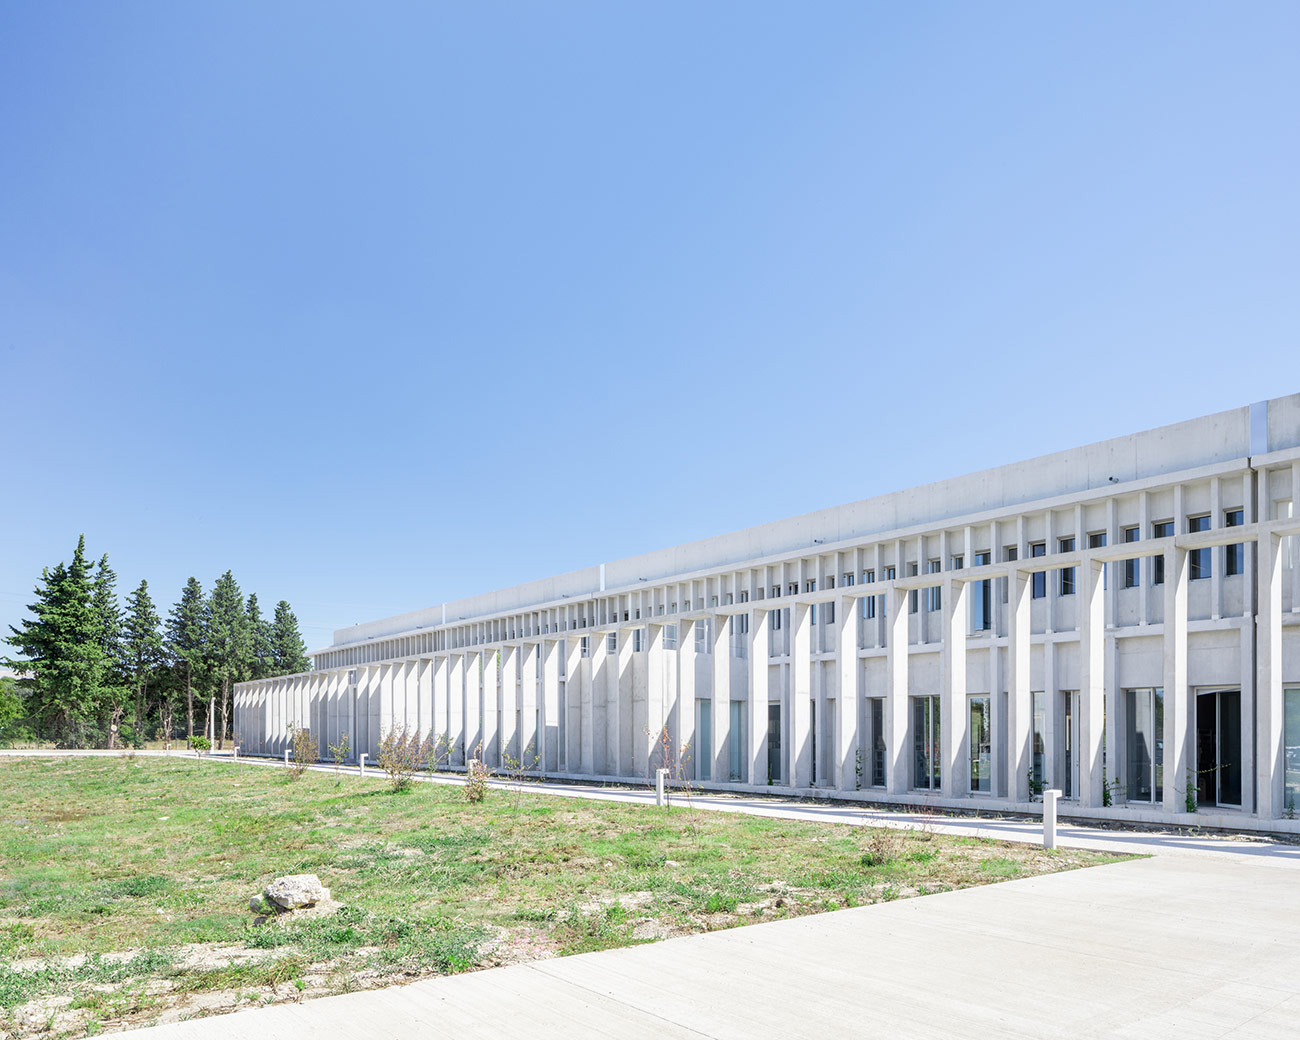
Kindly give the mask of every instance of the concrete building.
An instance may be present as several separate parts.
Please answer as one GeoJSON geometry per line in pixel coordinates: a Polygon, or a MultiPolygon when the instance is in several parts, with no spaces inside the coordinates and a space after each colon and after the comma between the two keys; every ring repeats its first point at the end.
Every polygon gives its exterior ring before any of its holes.
{"type": "Polygon", "coordinates": [[[311,673],[242,684],[236,688],[235,725],[246,752],[280,755],[294,723],[314,729],[323,747],[347,731],[354,749],[376,757],[381,733],[395,727],[451,737],[453,768],[478,752],[489,765],[520,757],[548,776],[645,781],[661,763],[679,769],[699,786],[743,791],[818,792],[873,801],[1032,811],[1043,787],[1061,788],[1071,815],[1170,820],[1196,804],[1198,823],[1289,830],[1300,793],[1300,517],[1300,394],[610,563],[338,631],[333,644],[314,653],[311,673]]]}

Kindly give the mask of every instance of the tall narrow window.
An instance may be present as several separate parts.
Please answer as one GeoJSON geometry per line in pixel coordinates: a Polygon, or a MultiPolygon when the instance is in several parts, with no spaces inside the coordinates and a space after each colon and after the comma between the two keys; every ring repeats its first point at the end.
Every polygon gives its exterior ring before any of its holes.
{"type": "MultiPolygon", "coordinates": [[[[1211,565],[1212,551],[1207,548],[1191,550],[1188,555],[1188,575],[1190,580],[1205,579],[1211,577],[1211,565]]],[[[1188,533],[1210,531],[1210,517],[1206,515],[1188,518],[1188,533]]]]}
{"type": "MultiPolygon", "coordinates": [[[[1174,533],[1174,526],[1172,521],[1161,521],[1152,524],[1152,536],[1156,539],[1172,537],[1174,533]]],[[[1165,581],[1164,555],[1159,555],[1154,557],[1152,561],[1153,585],[1162,585],[1165,581]]]]}
{"type": "Polygon", "coordinates": [[[938,790],[941,783],[940,716],[940,698],[936,696],[912,697],[913,720],[912,729],[914,759],[913,770],[913,787],[921,789],[938,790]]]}
{"type": "MultiPolygon", "coordinates": [[[[913,614],[917,613],[919,609],[919,594],[918,590],[914,589],[909,592],[909,612],[913,614]]],[[[916,576],[918,572],[918,566],[915,562],[908,565],[908,576],[916,576]]]]}
{"type": "MultiPolygon", "coordinates": [[[[1140,583],[1140,559],[1130,559],[1124,560],[1124,588],[1137,588],[1140,583]]],[[[1123,529],[1123,543],[1137,543],[1140,539],[1140,529],[1136,527],[1128,527],[1123,529]]]]}
{"type": "MultiPolygon", "coordinates": [[[[1245,547],[1243,542],[1224,547],[1224,573],[1228,576],[1236,576],[1244,573],[1245,547]]],[[[1243,525],[1244,519],[1244,511],[1239,509],[1225,511],[1225,527],[1238,527],[1243,525]]]]}
{"type": "Polygon", "coordinates": [[[1147,688],[1125,690],[1128,758],[1128,797],[1130,801],[1159,802],[1163,800],[1163,688],[1147,688]]]}
{"type": "MultiPolygon", "coordinates": [[[[1104,532],[1095,532],[1088,535],[1088,548],[1093,549],[1105,547],[1107,543],[1107,534],[1104,532]]],[[[1108,577],[1110,569],[1110,565],[1103,565],[1103,588],[1108,588],[1108,577]]]]}
{"type": "MultiPolygon", "coordinates": [[[[1031,596],[1034,600],[1046,597],[1046,571],[1037,571],[1032,574],[1031,581],[1031,596]]],[[[1046,556],[1046,543],[1038,542],[1030,545],[1031,558],[1040,558],[1046,556]]]]}
{"type": "MultiPolygon", "coordinates": [[[[1075,591],[1076,568],[1067,566],[1059,571],[1059,594],[1063,596],[1073,595],[1075,591]]],[[[1058,551],[1062,553],[1074,552],[1076,540],[1072,537],[1058,539],[1058,551]]]]}
{"type": "Polygon", "coordinates": [[[610,632],[606,638],[606,652],[610,654],[617,654],[617,633],[610,632]]]}
{"type": "Polygon", "coordinates": [[[992,755],[990,699],[986,697],[974,697],[969,700],[970,762],[970,790],[975,793],[989,793],[991,789],[991,763],[992,755]]]}
{"type": "MultiPolygon", "coordinates": [[[[935,612],[942,610],[942,588],[938,586],[932,586],[927,591],[927,610],[935,612]]],[[[928,561],[926,573],[935,574],[941,573],[941,561],[937,559],[928,561]]]]}
{"type": "MultiPolygon", "coordinates": [[[[971,601],[972,619],[972,630],[978,632],[987,631],[992,627],[991,610],[991,580],[985,579],[976,583],[971,601]]],[[[983,551],[974,554],[974,564],[977,567],[991,564],[991,552],[983,551]]]]}

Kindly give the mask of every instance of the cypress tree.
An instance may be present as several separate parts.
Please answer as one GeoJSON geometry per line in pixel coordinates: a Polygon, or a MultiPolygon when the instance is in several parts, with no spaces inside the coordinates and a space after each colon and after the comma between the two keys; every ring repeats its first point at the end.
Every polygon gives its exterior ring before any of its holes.
{"type": "Polygon", "coordinates": [[[166,648],[178,675],[184,677],[187,713],[187,737],[194,737],[194,682],[202,676],[207,657],[206,648],[205,600],[201,584],[195,577],[189,577],[180,598],[169,613],[166,629],[166,648]]]}
{"type": "Polygon", "coordinates": [[[92,721],[101,702],[108,666],[102,640],[104,628],[95,606],[83,535],[79,541],[71,563],[44,569],[35,590],[36,602],[27,606],[34,619],[23,621],[21,628],[10,627],[12,636],[5,641],[22,655],[20,659],[6,658],[5,664],[28,675],[18,684],[27,690],[24,707],[40,728],[52,734],[57,742],[72,747],[84,742],[87,724],[92,721]]]}
{"type": "Polygon", "coordinates": [[[300,633],[298,621],[288,602],[282,599],[276,605],[273,623],[273,637],[276,667],[276,674],[281,675],[293,674],[311,670],[311,663],[306,654],[306,647],[300,633]]]}
{"type": "Polygon", "coordinates": [[[127,611],[124,627],[124,642],[136,694],[136,729],[138,737],[142,737],[147,715],[147,700],[148,688],[163,663],[163,642],[159,630],[160,620],[148,590],[147,581],[142,580],[139,587],[127,597],[127,611]]]}

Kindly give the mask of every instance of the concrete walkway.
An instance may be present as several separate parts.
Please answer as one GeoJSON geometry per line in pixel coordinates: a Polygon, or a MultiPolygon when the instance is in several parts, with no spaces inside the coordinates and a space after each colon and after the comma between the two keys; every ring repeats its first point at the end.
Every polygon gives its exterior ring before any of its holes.
{"type": "MultiPolygon", "coordinates": [[[[405,1038],[526,1036],[536,1038],[620,1037],[817,1038],[873,1036],[896,1038],[1294,1038],[1300,1035],[1300,848],[1253,839],[1165,835],[1066,827],[1063,843],[1155,853],[1146,859],[610,951],[416,982],[410,985],[253,1010],[139,1031],[141,1040],[297,1040],[316,1036],[405,1038]]],[[[955,818],[865,810],[858,806],[707,796],[694,799],[701,808],[858,824],[881,823],[1027,841],[1040,838],[1034,821],[955,818]]],[[[531,784],[530,789],[563,796],[653,800],[647,792],[531,784]]]]}
{"type": "Polygon", "coordinates": [[[1300,874],[1287,858],[1201,853],[1172,855],[660,942],[656,944],[416,982],[411,985],[243,1012],[141,1031],[141,1040],[269,1040],[323,1036],[391,1038],[475,1037],[586,1038],[770,1037],[1011,1038],[1288,1038],[1300,1035],[1300,874]]]}

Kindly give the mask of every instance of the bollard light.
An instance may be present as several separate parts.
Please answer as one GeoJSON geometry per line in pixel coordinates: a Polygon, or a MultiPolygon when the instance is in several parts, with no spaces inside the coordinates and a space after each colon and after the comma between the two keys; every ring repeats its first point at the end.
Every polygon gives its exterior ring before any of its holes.
{"type": "Polygon", "coordinates": [[[284,762],[286,767],[290,766],[289,765],[289,761],[290,749],[286,748],[284,752],[284,762]]]}
{"type": "Polygon", "coordinates": [[[666,803],[666,793],[665,789],[668,770],[663,768],[656,769],[656,805],[662,808],[666,803]]]}
{"type": "Polygon", "coordinates": [[[364,776],[365,765],[368,757],[368,753],[361,753],[359,757],[359,775],[364,776]]]}

